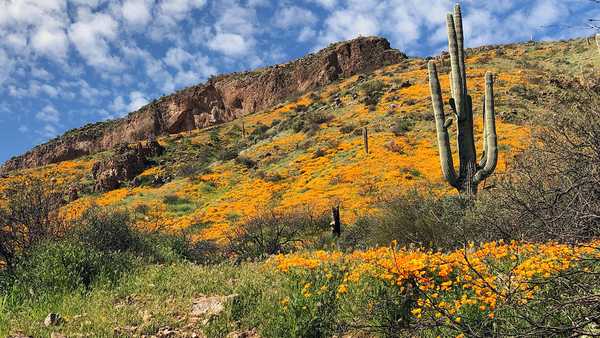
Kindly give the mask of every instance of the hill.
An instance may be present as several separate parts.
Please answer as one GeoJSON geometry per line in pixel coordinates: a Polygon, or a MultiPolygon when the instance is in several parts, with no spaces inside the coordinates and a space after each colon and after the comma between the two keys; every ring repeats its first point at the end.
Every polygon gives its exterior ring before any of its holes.
{"type": "MultiPolygon", "coordinates": [[[[281,209],[309,207],[324,210],[335,204],[341,204],[343,222],[350,222],[367,213],[380,196],[427,184],[441,192],[450,190],[442,183],[435,140],[435,131],[429,93],[425,59],[411,58],[363,74],[351,75],[359,70],[346,72],[333,82],[269,108],[215,126],[159,137],[158,141],[165,149],[164,153],[151,159],[151,163],[131,177],[123,179],[116,190],[99,189],[91,170],[95,162],[117,156],[112,149],[41,167],[11,172],[0,184],[25,174],[52,179],[58,186],[76,191],[76,197],[63,210],[66,219],[74,219],[93,203],[102,206],[123,206],[141,213],[140,226],[175,230],[188,229],[203,239],[219,239],[230,224],[264,211],[266,205],[281,209]],[[369,153],[365,154],[362,135],[364,127],[368,129],[369,153]]],[[[596,64],[595,50],[583,39],[569,41],[491,46],[468,50],[467,64],[475,107],[481,107],[484,71],[491,70],[497,73],[496,100],[500,154],[498,172],[502,173],[520,148],[527,144],[531,119],[543,106],[538,102],[545,94],[544,84],[558,73],[578,75],[596,64]]],[[[390,47],[384,40],[371,38],[366,41],[376,41],[377,55],[390,47]]],[[[476,143],[480,143],[482,132],[480,118],[476,118],[476,143]]],[[[188,94],[177,93],[158,102],[170,102],[188,94]]],[[[366,43],[364,38],[335,46],[351,46],[366,43]]],[[[360,62],[367,71],[383,59],[376,62],[360,62]]],[[[152,104],[131,115],[137,116],[157,106],[152,104]]],[[[441,76],[442,87],[448,89],[448,76],[441,76]]],[[[66,139],[80,131],[74,131],[51,143],[66,139]]],[[[104,124],[102,128],[118,123],[126,123],[127,119],[104,124]]],[[[316,87],[319,81],[306,87],[316,87]]],[[[194,87],[182,93],[198,89],[194,87]]]]}

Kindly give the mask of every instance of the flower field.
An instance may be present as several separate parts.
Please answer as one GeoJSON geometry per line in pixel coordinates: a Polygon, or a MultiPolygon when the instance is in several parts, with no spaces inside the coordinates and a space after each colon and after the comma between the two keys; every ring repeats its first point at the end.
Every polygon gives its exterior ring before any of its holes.
{"type": "MultiPolygon", "coordinates": [[[[533,314],[546,311],[543,325],[558,319],[552,317],[553,301],[559,302],[560,296],[551,294],[558,291],[560,283],[574,276],[581,280],[600,272],[600,241],[572,246],[555,243],[535,244],[514,242],[493,242],[477,245],[471,244],[462,249],[447,253],[427,251],[417,248],[398,248],[394,245],[346,254],[322,251],[275,256],[269,263],[293,281],[292,292],[280,300],[282,311],[307,321],[316,320],[323,314],[318,311],[322,304],[326,304],[329,312],[333,308],[351,318],[347,326],[377,331],[383,325],[398,332],[402,331],[419,330],[428,336],[490,336],[500,334],[509,335],[513,332],[526,332],[520,325],[527,326],[538,320],[533,314]],[[352,307],[362,303],[360,308],[352,307]]],[[[586,329],[599,328],[590,322],[586,329]]],[[[307,328],[306,322],[295,325],[307,328]]],[[[591,289],[590,300],[596,297],[591,289]]]]}

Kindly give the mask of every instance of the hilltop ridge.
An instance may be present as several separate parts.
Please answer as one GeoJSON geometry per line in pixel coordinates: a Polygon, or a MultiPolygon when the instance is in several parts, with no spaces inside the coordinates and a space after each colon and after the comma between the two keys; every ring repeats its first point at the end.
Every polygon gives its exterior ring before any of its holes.
{"type": "Polygon", "coordinates": [[[31,168],[72,159],[112,148],[120,143],[130,143],[154,137],[202,128],[231,121],[241,116],[268,108],[291,96],[298,95],[333,82],[339,79],[374,70],[390,64],[395,64],[407,58],[405,54],[390,47],[390,43],[382,37],[360,37],[352,40],[335,43],[324,49],[288,63],[261,68],[253,71],[216,76],[210,79],[205,83],[192,86],[156,100],[123,118],[89,125],[69,131],[63,135],[38,146],[22,155],[11,158],[0,168],[0,172],[4,173],[18,169],[31,168]]]}

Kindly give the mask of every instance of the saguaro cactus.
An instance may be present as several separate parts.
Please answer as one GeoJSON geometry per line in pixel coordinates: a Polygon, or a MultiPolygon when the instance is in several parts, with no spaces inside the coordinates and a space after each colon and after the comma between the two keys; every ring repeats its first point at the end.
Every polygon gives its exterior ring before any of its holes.
{"type": "Polygon", "coordinates": [[[446,119],[442,95],[435,62],[431,60],[428,65],[430,88],[437,133],[437,138],[442,172],[446,181],[460,192],[472,197],[477,191],[478,184],[494,172],[497,162],[498,151],[495,123],[493,84],[493,76],[489,71],[485,75],[485,89],[483,119],[484,129],[483,153],[481,159],[477,162],[473,130],[473,121],[472,100],[468,92],[465,62],[464,44],[462,18],[460,6],[457,4],[454,9],[454,14],[448,13],[447,18],[448,42],[451,66],[450,80],[451,90],[451,97],[448,101],[456,119],[457,131],[458,156],[460,161],[458,175],[454,167],[449,140],[448,128],[452,123],[452,118],[446,119]]]}
{"type": "Polygon", "coordinates": [[[363,130],[363,137],[364,149],[366,154],[369,154],[369,150],[368,135],[368,131],[367,127],[364,127],[363,130]]]}

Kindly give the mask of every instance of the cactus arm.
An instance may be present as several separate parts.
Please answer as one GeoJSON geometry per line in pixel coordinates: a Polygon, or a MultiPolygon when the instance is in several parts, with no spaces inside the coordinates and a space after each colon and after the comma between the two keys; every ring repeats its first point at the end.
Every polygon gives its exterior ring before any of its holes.
{"type": "Polygon", "coordinates": [[[454,167],[453,162],[450,145],[448,132],[445,125],[446,123],[443,105],[443,100],[436,67],[435,63],[432,59],[428,64],[429,78],[430,88],[437,133],[437,137],[441,167],[443,175],[447,182],[452,186],[458,188],[458,181],[454,167]]]}
{"type": "Polygon", "coordinates": [[[453,18],[456,35],[456,39],[458,51],[458,60],[460,68],[460,72],[462,85],[463,94],[466,96],[468,94],[467,87],[466,71],[465,67],[464,44],[464,39],[461,8],[459,4],[456,4],[454,8],[454,14],[453,18]]]}
{"type": "MultiPolygon", "coordinates": [[[[453,101],[453,99],[455,95],[455,93],[453,85],[452,71],[451,71],[448,73],[449,77],[450,89],[451,97],[450,101],[453,101]]],[[[454,109],[455,111],[456,114],[456,109],[454,109]]]]}
{"type": "Polygon", "coordinates": [[[486,85],[485,104],[486,108],[485,123],[487,151],[486,154],[486,161],[485,165],[482,169],[478,170],[473,179],[474,183],[478,183],[493,173],[497,164],[498,154],[497,139],[495,121],[493,85],[493,76],[491,72],[487,72],[485,76],[486,85]]]}
{"type": "Polygon", "coordinates": [[[454,24],[454,20],[452,14],[447,14],[447,23],[449,52],[451,61],[451,76],[453,97],[458,115],[459,122],[465,118],[464,113],[464,94],[462,82],[462,77],[460,73],[459,57],[458,46],[454,24]]]}
{"type": "Polygon", "coordinates": [[[485,116],[486,114],[485,110],[486,102],[486,97],[484,94],[483,98],[482,111],[482,117],[483,135],[482,142],[483,146],[483,150],[479,161],[478,166],[479,169],[484,167],[487,159],[486,155],[487,151],[487,145],[486,134],[487,136],[486,120],[485,116]]]}

